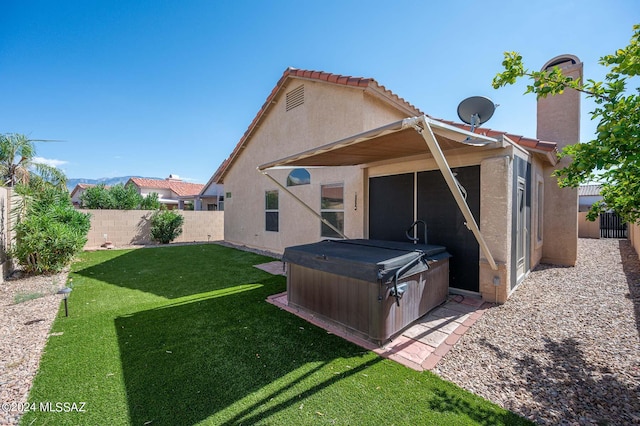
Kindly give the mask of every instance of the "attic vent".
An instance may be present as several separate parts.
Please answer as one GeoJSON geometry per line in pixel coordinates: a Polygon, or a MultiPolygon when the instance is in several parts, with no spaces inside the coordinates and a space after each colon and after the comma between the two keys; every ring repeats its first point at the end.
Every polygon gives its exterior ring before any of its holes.
{"type": "Polygon", "coordinates": [[[286,111],[288,111],[303,104],[304,102],[304,85],[301,85],[286,94],[286,111]]]}

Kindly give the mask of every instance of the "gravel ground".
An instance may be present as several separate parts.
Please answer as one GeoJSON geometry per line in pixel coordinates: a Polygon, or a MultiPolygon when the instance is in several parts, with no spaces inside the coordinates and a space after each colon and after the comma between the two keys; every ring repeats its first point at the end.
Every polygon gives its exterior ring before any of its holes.
{"type": "Polygon", "coordinates": [[[27,396],[39,365],[40,358],[52,324],[61,302],[60,298],[55,293],[66,284],[67,272],[55,275],[13,278],[0,283],[0,401],[3,405],[0,411],[0,424],[18,424],[20,414],[19,405],[27,401],[27,396]]]}
{"type": "Polygon", "coordinates": [[[442,377],[468,390],[540,424],[549,425],[615,425],[640,424],[640,262],[628,241],[611,239],[594,240],[580,239],[577,267],[538,266],[526,279],[505,304],[488,310],[433,370],[442,377]]]}

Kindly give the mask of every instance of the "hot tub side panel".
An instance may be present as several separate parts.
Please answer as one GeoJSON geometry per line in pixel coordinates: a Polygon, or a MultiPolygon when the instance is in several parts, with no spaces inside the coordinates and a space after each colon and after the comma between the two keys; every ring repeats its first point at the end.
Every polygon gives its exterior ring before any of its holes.
{"type": "Polygon", "coordinates": [[[432,309],[446,301],[448,290],[449,264],[446,258],[431,265],[430,269],[401,279],[398,283],[399,287],[406,285],[406,290],[398,307],[395,297],[389,295],[389,289],[387,285],[355,279],[294,264],[289,264],[288,269],[287,289],[289,305],[319,317],[361,337],[381,345],[399,333],[432,309]],[[380,294],[383,300],[377,299],[380,294]]]}
{"type": "Polygon", "coordinates": [[[364,337],[368,336],[370,321],[370,314],[371,300],[375,300],[377,305],[378,286],[369,282],[289,263],[287,270],[287,287],[288,305],[321,317],[325,321],[334,322],[351,330],[357,331],[364,337]]]}
{"type": "Polygon", "coordinates": [[[407,277],[399,281],[399,287],[407,284],[407,289],[400,301],[400,307],[396,303],[396,298],[386,293],[379,309],[381,314],[379,332],[376,340],[384,341],[398,334],[434,308],[445,302],[448,294],[449,263],[447,258],[431,265],[430,269],[407,277]]]}

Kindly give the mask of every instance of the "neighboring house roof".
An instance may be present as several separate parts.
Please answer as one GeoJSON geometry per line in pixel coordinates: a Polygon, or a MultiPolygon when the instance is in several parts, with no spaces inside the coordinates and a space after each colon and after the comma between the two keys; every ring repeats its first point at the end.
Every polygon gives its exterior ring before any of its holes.
{"type": "Polygon", "coordinates": [[[128,184],[130,182],[141,188],[150,189],[168,189],[175,193],[178,197],[197,196],[201,191],[204,186],[203,184],[190,183],[171,179],[159,179],[137,178],[129,178],[128,184]]]}
{"type": "Polygon", "coordinates": [[[578,187],[578,195],[581,196],[600,196],[602,187],[598,184],[590,184],[586,185],[582,185],[578,187]]]}
{"type": "MultiPolygon", "coordinates": [[[[417,107],[387,89],[372,78],[355,77],[329,73],[322,71],[303,70],[289,67],[285,71],[242,137],[237,144],[229,157],[223,161],[208,183],[223,183],[224,176],[229,168],[235,161],[247,142],[253,131],[258,125],[289,78],[298,78],[319,81],[353,87],[363,88],[377,95],[387,102],[407,111],[407,117],[418,115],[425,115],[417,107]]],[[[486,128],[477,128],[474,132],[491,137],[496,137],[504,135],[517,144],[532,151],[543,153],[547,155],[557,153],[557,143],[511,134],[486,128]]],[[[470,126],[464,124],[446,120],[438,120],[467,130],[470,130],[470,126]]]]}
{"type": "MultiPolygon", "coordinates": [[[[78,183],[70,193],[70,197],[73,198],[76,193],[87,189],[90,188],[97,186],[97,184],[83,183],[78,183]]],[[[105,187],[109,188],[109,185],[105,187]]]]}

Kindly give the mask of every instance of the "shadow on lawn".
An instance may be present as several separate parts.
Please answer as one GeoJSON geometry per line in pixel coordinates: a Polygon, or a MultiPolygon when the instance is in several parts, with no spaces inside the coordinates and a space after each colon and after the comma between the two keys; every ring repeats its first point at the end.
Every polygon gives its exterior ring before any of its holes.
{"type": "Polygon", "coordinates": [[[75,272],[78,274],[118,286],[142,291],[170,299],[193,295],[260,280],[265,276],[264,272],[250,266],[274,260],[268,257],[228,248],[215,244],[196,245],[171,246],[129,250],[123,254],[119,251],[105,252],[103,256],[110,256],[108,260],[75,272]],[[242,274],[238,274],[239,268],[243,268],[242,274]]]}
{"type": "Polygon", "coordinates": [[[274,390],[268,398],[228,416],[227,423],[249,423],[269,415],[276,407],[261,412],[261,405],[317,372],[326,362],[339,357],[351,357],[362,350],[334,336],[330,336],[331,350],[318,347],[318,340],[324,338],[321,332],[302,327],[296,317],[279,311],[264,301],[276,285],[284,283],[284,277],[273,277],[261,282],[261,286],[243,292],[140,312],[129,316],[116,318],[115,322],[128,401],[131,424],[192,424],[202,421],[310,362],[322,362],[319,366],[288,381],[285,388],[274,390]]]}
{"type": "MultiPolygon", "coordinates": [[[[191,425],[208,419],[216,424],[254,424],[261,421],[279,424],[296,421],[295,416],[302,415],[301,404],[309,406],[319,403],[316,396],[327,404],[332,404],[331,397],[317,395],[327,391],[348,413],[344,416],[353,416],[371,409],[380,410],[386,415],[392,408],[398,414],[398,404],[410,412],[416,408],[402,399],[404,380],[393,382],[394,374],[407,369],[396,364],[380,365],[383,359],[269,304],[264,300],[277,288],[283,290],[284,276],[265,278],[254,287],[239,287],[236,293],[231,289],[223,296],[172,305],[116,318],[114,322],[117,334],[131,424],[174,424],[191,425]],[[338,382],[364,380],[381,380],[384,387],[396,387],[387,394],[369,390],[379,401],[360,396],[364,390],[355,385],[338,382]],[[348,390],[330,388],[334,385],[346,385],[348,390]],[[389,401],[389,395],[398,398],[389,401]]],[[[496,412],[479,404],[475,397],[457,394],[451,385],[439,381],[434,377],[412,372],[414,379],[425,383],[414,399],[431,401],[423,406],[432,411],[466,416],[480,424],[513,424],[523,420],[510,413],[496,412]]],[[[311,417],[300,417],[299,422],[319,421],[318,413],[311,412],[311,417]]],[[[416,413],[409,425],[421,419],[421,413],[416,413]]]]}

